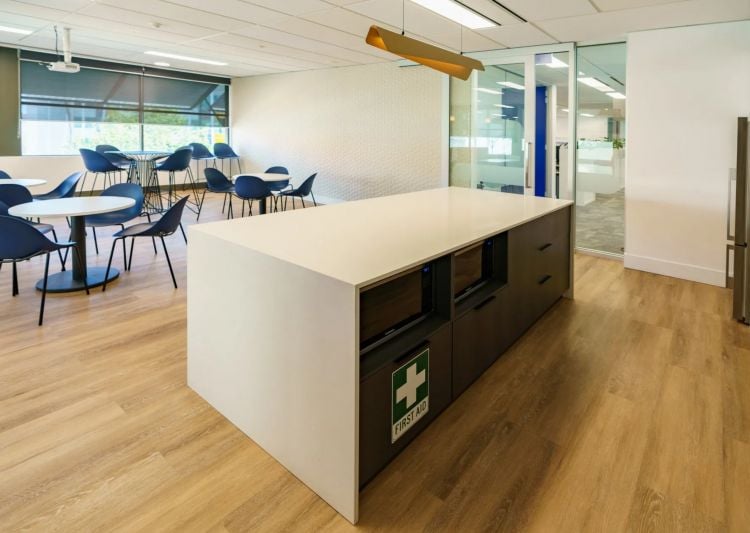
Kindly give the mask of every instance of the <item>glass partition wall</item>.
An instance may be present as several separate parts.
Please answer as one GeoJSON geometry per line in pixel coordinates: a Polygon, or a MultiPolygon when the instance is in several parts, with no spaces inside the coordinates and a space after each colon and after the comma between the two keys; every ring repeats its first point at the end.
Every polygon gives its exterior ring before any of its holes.
{"type": "Polygon", "coordinates": [[[484,62],[485,71],[474,72],[467,81],[450,78],[449,136],[449,184],[458,186],[576,200],[576,248],[620,257],[624,250],[625,101],[625,43],[574,48],[572,44],[471,54],[484,62]]]}
{"type": "Polygon", "coordinates": [[[576,195],[576,244],[579,249],[620,256],[625,252],[624,219],[626,92],[626,47],[625,42],[577,48],[578,61],[577,156],[576,195]]]}
{"type": "Polygon", "coordinates": [[[521,194],[568,198],[573,198],[573,163],[568,153],[567,142],[572,136],[574,121],[569,121],[563,112],[574,106],[575,94],[568,89],[573,71],[569,65],[574,54],[572,45],[559,45],[551,49],[538,47],[532,49],[488,52],[473,55],[483,61],[486,70],[476,72],[466,81],[452,78],[450,82],[450,127],[449,148],[450,154],[449,181],[451,185],[521,194]]]}

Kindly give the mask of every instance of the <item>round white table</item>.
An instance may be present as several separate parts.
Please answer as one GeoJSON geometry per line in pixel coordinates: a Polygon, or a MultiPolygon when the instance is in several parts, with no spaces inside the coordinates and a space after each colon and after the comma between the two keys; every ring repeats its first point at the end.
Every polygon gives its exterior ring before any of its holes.
{"type": "MultiPolygon", "coordinates": [[[[241,173],[233,176],[233,181],[242,176],[252,176],[257,177],[268,183],[273,183],[277,185],[276,190],[280,190],[287,185],[292,178],[288,174],[265,173],[241,173]],[[279,182],[286,182],[283,185],[279,182]]],[[[259,199],[259,214],[266,214],[267,206],[267,198],[259,199]]]]}
{"type": "Polygon", "coordinates": [[[41,179],[0,179],[0,185],[6,185],[13,184],[20,185],[26,187],[34,187],[44,185],[47,183],[47,180],[41,179]]]}
{"type": "MultiPolygon", "coordinates": [[[[64,271],[49,276],[47,292],[70,292],[85,290],[84,279],[90,288],[104,284],[106,268],[102,267],[96,267],[88,268],[86,262],[86,247],[85,216],[111,212],[131,207],[135,204],[135,199],[113,196],[91,196],[47,200],[21,204],[9,208],[9,215],[25,218],[43,218],[55,216],[71,217],[71,237],[79,253],[72,254],[73,267],[71,271],[64,271]]],[[[119,270],[111,267],[107,282],[119,277],[119,270]]],[[[37,289],[42,290],[43,279],[36,284],[37,289]]]]}

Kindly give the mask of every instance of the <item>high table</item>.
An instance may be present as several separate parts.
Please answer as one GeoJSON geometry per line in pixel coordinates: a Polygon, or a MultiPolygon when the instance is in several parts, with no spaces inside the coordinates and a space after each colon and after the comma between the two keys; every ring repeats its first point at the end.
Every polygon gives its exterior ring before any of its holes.
{"type": "MultiPolygon", "coordinates": [[[[85,290],[84,279],[90,288],[104,284],[106,269],[102,267],[87,267],[86,260],[86,249],[85,216],[90,215],[111,212],[131,207],[135,204],[135,200],[130,198],[111,196],[93,196],[56,199],[20,204],[9,208],[9,215],[26,218],[71,217],[71,237],[79,253],[72,254],[73,271],[65,271],[48,276],[47,292],[70,292],[85,290]]],[[[107,282],[119,277],[119,271],[112,267],[107,282]]],[[[39,280],[36,285],[37,289],[42,290],[44,280],[39,280]]]]}
{"type": "Polygon", "coordinates": [[[106,153],[118,154],[131,159],[135,165],[136,175],[135,183],[141,185],[144,190],[144,213],[154,214],[163,212],[164,208],[162,200],[162,196],[157,173],[154,171],[157,160],[171,154],[171,152],[165,151],[109,151],[106,153]]]}
{"type": "MultiPolygon", "coordinates": [[[[572,291],[572,205],[571,201],[450,187],[287,212],[284,216],[244,218],[191,226],[188,252],[187,365],[189,386],[351,522],[357,522],[360,487],[395,456],[555,302],[572,291]],[[455,292],[467,277],[481,282],[465,294],[455,292]],[[381,341],[364,344],[382,331],[381,341]],[[226,316],[241,316],[241,320],[226,321],[226,316]]],[[[466,430],[458,421],[456,431],[466,430]]]]}
{"type": "MultiPolygon", "coordinates": [[[[257,177],[267,183],[273,183],[283,187],[292,179],[291,176],[285,174],[265,173],[244,173],[240,174],[233,175],[233,181],[242,176],[252,176],[257,177]],[[283,185],[279,182],[287,182],[283,185]]],[[[267,210],[267,198],[263,198],[259,200],[259,214],[266,214],[267,210]]]]}
{"type": "Polygon", "coordinates": [[[0,185],[8,185],[13,184],[20,185],[26,187],[34,187],[43,185],[47,183],[47,180],[41,179],[0,179],[0,185]]]}

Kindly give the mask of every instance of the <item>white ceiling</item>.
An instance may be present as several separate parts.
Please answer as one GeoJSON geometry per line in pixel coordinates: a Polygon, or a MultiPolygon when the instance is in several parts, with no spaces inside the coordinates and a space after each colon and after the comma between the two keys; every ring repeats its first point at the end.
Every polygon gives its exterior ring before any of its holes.
{"type": "MultiPolygon", "coordinates": [[[[242,76],[390,61],[397,58],[365,44],[364,37],[371,23],[400,30],[402,22],[402,0],[26,0],[0,0],[0,24],[31,30],[32,34],[24,36],[0,31],[0,44],[37,49],[55,50],[53,24],[73,28],[73,53],[77,55],[148,64],[159,58],[144,55],[144,51],[153,50],[227,62],[228,66],[212,66],[167,59],[174,68],[233,76],[242,76]]],[[[620,40],[630,31],[750,18],[750,0],[498,0],[505,6],[528,21],[524,23],[492,0],[462,0],[468,5],[502,25],[472,32],[407,0],[405,4],[405,24],[407,34],[451,49],[473,51],[574,41],[620,40]]]]}

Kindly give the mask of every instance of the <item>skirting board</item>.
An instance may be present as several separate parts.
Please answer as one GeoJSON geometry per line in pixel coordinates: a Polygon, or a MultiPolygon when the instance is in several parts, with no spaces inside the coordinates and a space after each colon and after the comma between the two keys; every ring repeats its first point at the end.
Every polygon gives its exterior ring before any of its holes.
{"type": "Polygon", "coordinates": [[[725,272],[721,270],[710,269],[703,267],[655,258],[630,254],[626,252],[624,256],[624,267],[644,271],[702,283],[723,287],[725,286],[725,272]]]}

